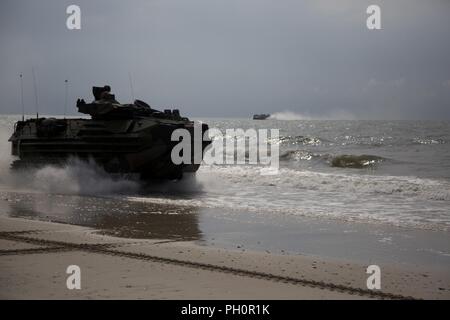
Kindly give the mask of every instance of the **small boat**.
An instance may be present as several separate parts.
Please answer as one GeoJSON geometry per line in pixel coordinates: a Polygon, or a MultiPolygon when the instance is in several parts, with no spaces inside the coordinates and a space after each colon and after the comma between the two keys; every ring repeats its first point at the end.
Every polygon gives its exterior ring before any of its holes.
{"type": "Polygon", "coordinates": [[[270,117],[270,114],[257,114],[253,115],[253,120],[265,120],[270,117]]]}

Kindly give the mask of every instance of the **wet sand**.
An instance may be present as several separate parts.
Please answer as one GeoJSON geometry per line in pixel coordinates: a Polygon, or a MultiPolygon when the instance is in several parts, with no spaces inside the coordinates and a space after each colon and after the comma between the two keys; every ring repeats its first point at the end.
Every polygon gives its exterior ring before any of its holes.
{"type": "MultiPolygon", "coordinates": [[[[145,240],[135,240],[98,235],[88,228],[52,223],[1,217],[0,222],[1,227],[0,254],[0,298],[5,299],[174,299],[302,299],[315,298],[349,299],[362,297],[351,292],[340,292],[315,286],[306,286],[273,280],[269,277],[264,279],[252,274],[242,274],[238,271],[226,270],[223,266],[235,260],[231,258],[238,253],[196,246],[191,243],[180,243],[171,241],[145,240]],[[81,268],[81,290],[69,290],[66,286],[66,268],[74,263],[81,268]]],[[[258,257],[249,255],[247,260],[257,268],[258,257]]]]}
{"type": "Polygon", "coordinates": [[[223,212],[198,208],[134,202],[115,198],[87,197],[2,191],[0,201],[0,297],[5,298],[77,298],[106,299],[110,298],[177,299],[315,299],[418,298],[450,298],[450,281],[447,255],[437,249],[446,250],[447,233],[370,226],[361,224],[261,216],[240,212],[223,212]],[[366,266],[377,263],[382,269],[382,290],[368,290],[366,286],[366,266]],[[82,271],[82,290],[67,290],[65,269],[72,264],[79,265],[82,271]],[[425,250],[427,246],[432,247],[435,251],[425,250]]]}

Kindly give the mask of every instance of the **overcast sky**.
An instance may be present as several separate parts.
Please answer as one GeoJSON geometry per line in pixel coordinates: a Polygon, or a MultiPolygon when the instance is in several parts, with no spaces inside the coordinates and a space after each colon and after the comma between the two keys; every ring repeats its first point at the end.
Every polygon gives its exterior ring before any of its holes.
{"type": "Polygon", "coordinates": [[[178,107],[184,115],[198,117],[248,117],[256,113],[290,111],[316,118],[395,119],[450,119],[450,0],[398,0],[392,1],[364,0],[145,0],[115,1],[0,0],[0,113],[20,113],[20,97],[19,74],[23,72],[26,110],[31,114],[35,110],[32,69],[36,72],[39,105],[41,114],[64,114],[64,79],[70,82],[68,110],[76,115],[75,101],[79,97],[91,101],[91,86],[110,84],[119,101],[128,102],[132,100],[128,73],[132,76],[135,96],[158,108],[178,107]],[[366,25],[366,9],[371,3],[381,6],[382,30],[367,30],[366,25]],[[81,30],[67,30],[66,25],[66,6],[77,3],[81,9],[81,30]]]}

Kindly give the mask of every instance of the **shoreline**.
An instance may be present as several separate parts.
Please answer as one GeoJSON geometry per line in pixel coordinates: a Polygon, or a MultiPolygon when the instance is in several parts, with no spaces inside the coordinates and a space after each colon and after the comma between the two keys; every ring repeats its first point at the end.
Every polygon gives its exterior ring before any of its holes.
{"type": "Polygon", "coordinates": [[[400,228],[396,226],[287,215],[273,214],[259,214],[243,210],[214,209],[148,202],[130,201],[126,198],[67,195],[5,191],[0,191],[0,212],[6,216],[50,221],[93,228],[106,235],[128,238],[153,239],[166,239],[184,241],[194,241],[200,245],[233,250],[248,250],[280,254],[303,255],[346,260],[362,264],[399,265],[403,267],[418,266],[443,274],[448,274],[450,267],[450,232],[407,228],[400,228]]]}
{"type": "Polygon", "coordinates": [[[413,271],[389,266],[382,266],[382,290],[369,291],[365,286],[367,277],[364,266],[353,262],[325,259],[301,255],[267,253],[243,249],[235,250],[199,245],[193,241],[180,241],[168,239],[128,239],[102,235],[95,229],[71,225],[1,216],[0,221],[1,248],[0,269],[1,297],[7,299],[38,298],[59,299],[99,299],[122,298],[167,299],[314,299],[419,298],[448,299],[450,295],[449,281],[419,268],[413,271]],[[82,290],[68,290],[65,285],[67,265],[78,263],[83,273],[82,290]]]}

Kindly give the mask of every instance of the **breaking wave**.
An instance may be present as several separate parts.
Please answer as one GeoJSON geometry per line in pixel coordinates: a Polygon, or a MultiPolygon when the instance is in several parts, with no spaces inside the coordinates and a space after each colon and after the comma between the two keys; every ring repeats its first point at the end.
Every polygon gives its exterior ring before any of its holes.
{"type": "Polygon", "coordinates": [[[377,156],[371,155],[338,155],[340,156],[333,157],[331,161],[331,167],[348,168],[353,168],[358,169],[370,167],[375,165],[381,162],[386,160],[385,158],[377,156]]]}
{"type": "Polygon", "coordinates": [[[278,139],[280,143],[286,145],[311,145],[316,146],[322,144],[322,140],[321,139],[317,137],[299,136],[282,136],[278,139]]]}
{"type": "Polygon", "coordinates": [[[382,222],[397,225],[423,228],[444,229],[450,228],[450,218],[447,212],[450,199],[450,184],[446,181],[403,176],[385,176],[315,172],[308,170],[296,170],[288,168],[280,168],[279,174],[273,176],[261,175],[260,169],[256,166],[202,166],[197,173],[197,180],[207,192],[195,197],[176,198],[164,196],[129,197],[128,200],[206,208],[224,208],[233,212],[241,210],[248,210],[259,214],[274,213],[314,217],[325,217],[341,220],[382,222]],[[430,213],[430,217],[418,215],[417,202],[418,198],[430,213]]]}
{"type": "Polygon", "coordinates": [[[440,144],[444,144],[447,142],[443,139],[439,138],[414,138],[413,140],[413,144],[430,145],[440,144]]]}
{"type": "Polygon", "coordinates": [[[351,168],[355,169],[372,168],[379,164],[388,160],[388,159],[379,156],[371,155],[340,155],[334,156],[330,154],[326,154],[314,153],[307,150],[297,149],[299,150],[290,150],[286,151],[280,155],[280,161],[303,161],[318,160],[331,166],[331,167],[342,168],[351,168]]]}
{"type": "Polygon", "coordinates": [[[435,200],[450,200],[450,182],[443,180],[420,178],[412,176],[393,176],[367,175],[343,173],[332,173],[318,172],[307,170],[297,170],[289,168],[280,168],[279,174],[272,176],[260,175],[260,169],[256,166],[236,166],[232,167],[220,166],[202,166],[199,170],[197,174],[199,181],[204,183],[206,188],[211,187],[216,183],[223,188],[244,184],[250,186],[274,186],[290,188],[300,190],[346,193],[350,192],[354,193],[385,194],[401,194],[420,197],[435,200]],[[214,184],[207,178],[216,175],[213,180],[214,184]]]}
{"type": "Polygon", "coordinates": [[[288,150],[280,155],[280,160],[285,161],[293,161],[310,160],[314,158],[319,158],[322,156],[305,150],[288,150]]]}

